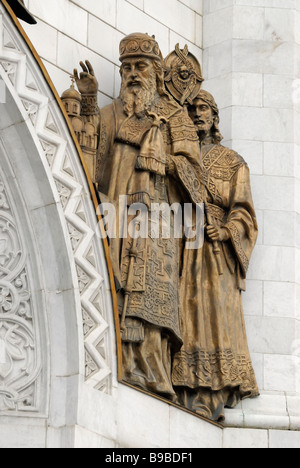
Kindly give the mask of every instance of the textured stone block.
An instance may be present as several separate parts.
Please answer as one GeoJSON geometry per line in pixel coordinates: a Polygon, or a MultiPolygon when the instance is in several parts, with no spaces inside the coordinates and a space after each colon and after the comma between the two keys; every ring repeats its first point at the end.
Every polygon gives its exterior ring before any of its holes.
{"type": "Polygon", "coordinates": [[[264,176],[252,175],[251,180],[252,192],[256,209],[276,211],[291,211],[294,201],[294,180],[288,177],[270,176],[264,176]]]}
{"type": "Polygon", "coordinates": [[[203,16],[203,29],[204,37],[203,44],[204,48],[211,47],[224,42],[232,38],[233,18],[233,8],[223,8],[225,9],[218,10],[213,13],[203,16]]]}
{"type": "Polygon", "coordinates": [[[265,19],[265,9],[255,6],[254,7],[250,1],[249,5],[242,6],[236,5],[233,9],[233,27],[232,36],[234,39],[253,40],[260,40],[264,39],[265,19]]]}
{"type": "Polygon", "coordinates": [[[264,243],[267,245],[275,245],[280,246],[295,247],[295,214],[291,211],[272,211],[266,210],[264,213],[264,243]]]}
{"type": "Polygon", "coordinates": [[[294,57],[295,53],[294,44],[286,42],[278,42],[258,40],[233,40],[232,43],[233,65],[233,71],[253,73],[263,73],[281,75],[294,75],[294,57]]]}
{"type": "Polygon", "coordinates": [[[294,10],[286,8],[266,8],[264,13],[265,15],[265,28],[264,39],[267,40],[277,42],[294,42],[294,35],[295,21],[294,10]]]}
{"type": "Polygon", "coordinates": [[[29,7],[31,13],[57,29],[58,30],[63,32],[82,44],[87,44],[87,23],[88,13],[77,5],[67,0],[51,0],[51,7],[49,8],[49,2],[41,2],[38,0],[30,0],[29,7]],[[78,25],[75,28],[74,25],[78,25]]]}
{"type": "Polygon", "coordinates": [[[294,318],[295,316],[295,304],[296,296],[295,285],[292,283],[281,282],[283,283],[275,282],[270,282],[266,281],[264,284],[264,315],[268,316],[294,318]]]}
{"type": "Polygon", "coordinates": [[[78,449],[82,448],[103,449],[101,448],[111,449],[116,447],[116,442],[102,437],[97,434],[87,430],[79,426],[75,426],[75,435],[74,448],[78,449]]]}
{"type": "Polygon", "coordinates": [[[169,28],[175,31],[182,36],[185,37],[193,43],[195,39],[195,12],[178,1],[170,0],[158,1],[148,0],[144,0],[144,11],[153,18],[157,18],[163,24],[168,25],[169,28]]]}
{"type": "Polygon", "coordinates": [[[284,282],[295,282],[295,249],[286,247],[274,247],[270,246],[256,245],[252,257],[248,273],[248,279],[284,282]]]}
{"type": "Polygon", "coordinates": [[[269,434],[270,448],[273,449],[278,449],[282,448],[287,449],[293,449],[300,448],[300,432],[290,431],[274,431],[270,430],[269,434]]]}
{"type": "Polygon", "coordinates": [[[58,66],[64,70],[68,71],[73,74],[73,70],[76,66],[78,70],[82,70],[79,64],[80,60],[89,60],[94,68],[95,74],[98,80],[100,90],[107,95],[112,97],[114,92],[114,67],[113,63],[105,59],[86,47],[81,45],[64,35],[59,34],[58,43],[58,60],[57,62],[58,66]]]}
{"type": "Polygon", "coordinates": [[[88,47],[94,51],[108,60],[113,62],[116,64],[120,64],[119,57],[119,44],[122,39],[125,36],[114,28],[106,24],[103,21],[91,15],[89,17],[88,28],[89,32],[88,37],[88,47]]]}
{"type": "Polygon", "coordinates": [[[263,281],[258,281],[248,280],[247,285],[246,291],[243,295],[243,306],[245,315],[251,315],[258,316],[263,314],[263,281]]]}
{"type": "Polygon", "coordinates": [[[41,57],[53,63],[56,63],[57,55],[57,30],[46,23],[42,21],[39,21],[34,28],[30,25],[26,23],[23,24],[25,31],[29,36],[32,43],[41,57]]]}
{"type": "MultiPolygon", "coordinates": [[[[277,354],[288,355],[291,351],[291,344],[294,338],[295,328],[294,320],[290,319],[285,319],[270,317],[263,317],[247,316],[245,318],[249,347],[251,352],[267,354],[277,354]]],[[[277,390],[273,388],[269,390],[277,390]]]]}
{"type": "Polygon", "coordinates": [[[228,428],[224,430],[223,443],[223,448],[246,448],[250,449],[259,448],[264,449],[268,448],[268,430],[243,429],[232,429],[228,428]]]}
{"type": "Polygon", "coordinates": [[[44,426],[39,425],[37,420],[36,425],[29,425],[29,419],[23,424],[25,425],[17,424],[15,419],[11,424],[0,424],[0,448],[6,449],[11,448],[23,449],[30,448],[45,448],[46,442],[46,426],[44,422],[44,426]]]}
{"type": "Polygon", "coordinates": [[[189,414],[172,407],[170,409],[170,448],[222,448],[222,430],[189,414]]]}
{"type": "Polygon", "coordinates": [[[293,177],[294,173],[295,146],[295,145],[291,143],[269,142],[264,142],[264,174],[268,175],[293,177]]]}
{"type": "Polygon", "coordinates": [[[200,15],[204,14],[203,13],[203,0],[180,0],[180,1],[190,8],[196,12],[200,15]]]}
{"type": "Polygon", "coordinates": [[[117,409],[118,433],[118,442],[121,447],[126,448],[162,448],[169,447],[170,441],[169,437],[170,431],[170,409],[168,405],[149,396],[143,394],[120,384],[118,392],[117,409]]]}
{"type": "Polygon", "coordinates": [[[109,0],[72,0],[72,2],[88,12],[115,27],[116,17],[116,2],[109,0]]]}
{"type": "MultiPolygon", "coordinates": [[[[133,32],[137,32],[137,30],[150,35],[155,35],[164,56],[166,56],[169,52],[169,20],[166,21],[167,26],[164,25],[160,15],[154,17],[148,14],[146,14],[129,3],[123,0],[117,0],[117,26],[118,30],[125,34],[130,34],[133,32]],[[160,21],[156,20],[160,17],[160,21]]],[[[181,33],[179,30],[175,32],[181,33]]],[[[187,8],[183,5],[182,5],[185,9],[187,8]]],[[[114,46],[118,48],[117,44],[114,46]]],[[[162,2],[159,3],[163,5],[162,2]]]]}
{"type": "MultiPolygon", "coordinates": [[[[295,369],[295,358],[294,356],[274,354],[275,355],[265,355],[265,363],[264,374],[265,390],[281,391],[292,392],[296,392],[295,369]]],[[[293,341],[291,339],[290,348],[293,341]]]]}

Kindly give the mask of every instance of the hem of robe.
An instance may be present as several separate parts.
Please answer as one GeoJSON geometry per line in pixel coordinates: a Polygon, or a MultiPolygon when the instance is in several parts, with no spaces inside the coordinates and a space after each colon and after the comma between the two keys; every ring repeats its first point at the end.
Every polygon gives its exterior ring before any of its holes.
{"type": "Polygon", "coordinates": [[[183,387],[178,387],[177,391],[178,402],[184,407],[195,413],[212,421],[220,423],[225,422],[225,408],[234,409],[241,401],[249,398],[252,399],[260,396],[259,391],[251,392],[251,391],[244,393],[239,387],[233,386],[228,386],[218,391],[213,391],[208,388],[201,387],[197,389],[191,389],[183,387]],[[185,404],[180,402],[180,392],[185,391],[186,393],[185,398],[184,396],[185,404]],[[190,390],[190,401],[188,401],[187,395],[190,390]]]}
{"type": "Polygon", "coordinates": [[[207,388],[214,392],[220,391],[227,387],[234,388],[238,388],[245,394],[258,394],[258,387],[251,359],[247,352],[239,353],[228,348],[214,352],[208,352],[202,349],[192,352],[188,352],[181,350],[175,357],[173,362],[172,377],[172,382],[175,387],[184,387],[192,389],[203,388],[207,388]]]}
{"type": "Polygon", "coordinates": [[[122,342],[123,360],[123,381],[129,384],[140,388],[146,391],[163,396],[167,398],[174,398],[175,394],[171,379],[171,346],[170,337],[164,334],[161,329],[152,325],[144,324],[144,339],[141,343],[127,342],[122,342]]]}

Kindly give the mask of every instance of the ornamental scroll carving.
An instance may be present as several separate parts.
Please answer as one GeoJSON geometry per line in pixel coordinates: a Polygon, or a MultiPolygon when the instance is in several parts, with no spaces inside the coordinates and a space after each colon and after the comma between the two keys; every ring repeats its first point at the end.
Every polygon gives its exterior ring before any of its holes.
{"type": "Polygon", "coordinates": [[[21,411],[35,410],[37,393],[37,383],[41,368],[39,352],[35,332],[35,316],[31,294],[28,274],[27,257],[21,237],[16,223],[16,219],[3,183],[0,177],[0,411],[21,411]]]}

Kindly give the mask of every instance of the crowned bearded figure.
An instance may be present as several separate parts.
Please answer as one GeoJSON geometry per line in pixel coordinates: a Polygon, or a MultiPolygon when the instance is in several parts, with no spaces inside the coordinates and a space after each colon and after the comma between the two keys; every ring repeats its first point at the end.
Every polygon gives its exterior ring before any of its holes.
{"type": "Polygon", "coordinates": [[[249,170],[243,158],[236,153],[220,144],[222,137],[219,130],[219,113],[217,105],[212,95],[202,89],[188,110],[194,122],[199,138],[203,171],[199,176],[203,185],[207,228],[203,248],[185,251],[181,288],[181,306],[183,347],[175,356],[173,364],[173,384],[176,389],[180,403],[198,414],[217,421],[224,420],[224,407],[233,408],[241,399],[258,396],[258,389],[248,349],[242,306],[241,292],[245,290],[245,281],[251,255],[257,238],[258,228],[251,194],[249,170]]]}
{"type": "MultiPolygon", "coordinates": [[[[75,69],[75,78],[82,95],[82,114],[97,121],[99,128],[99,141],[94,182],[98,184],[101,199],[114,203],[120,223],[115,238],[110,239],[111,256],[116,280],[119,285],[119,310],[122,328],[123,380],[133,385],[171,399],[175,395],[171,379],[171,356],[180,349],[182,342],[179,320],[179,287],[180,247],[178,239],[154,235],[150,225],[137,221],[138,216],[134,217],[133,212],[141,214],[146,207],[149,215],[154,205],[181,203],[188,194],[176,168],[177,160],[182,164],[199,167],[200,157],[197,133],[188,113],[167,94],[164,84],[163,59],[156,39],[146,34],[136,33],[123,38],[120,45],[121,76],[122,80],[120,96],[110,105],[99,111],[97,107],[97,83],[90,62],[82,63],[83,73],[79,76],[75,69]],[[130,235],[130,225],[134,233],[130,235]],[[136,235],[142,230],[144,235],[136,235]]],[[[160,229],[162,222],[162,215],[157,219],[160,229]]]]}

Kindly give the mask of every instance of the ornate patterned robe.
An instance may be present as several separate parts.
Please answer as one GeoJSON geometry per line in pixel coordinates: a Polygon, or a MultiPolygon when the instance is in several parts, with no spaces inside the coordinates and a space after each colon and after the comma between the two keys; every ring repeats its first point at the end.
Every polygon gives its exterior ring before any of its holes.
{"type": "MultiPolygon", "coordinates": [[[[146,116],[139,119],[135,116],[129,117],[124,113],[122,104],[119,99],[101,111],[100,142],[97,161],[97,180],[101,199],[101,192],[116,204],[118,218],[125,220],[125,210],[133,203],[143,203],[151,212],[151,203],[168,204],[182,201],[180,183],[169,177],[165,169],[166,155],[182,158],[188,164],[199,166],[200,155],[197,135],[193,124],[188,115],[177,103],[167,96],[158,96],[151,110],[159,118],[166,119],[160,128],[153,128],[153,118],[146,116]],[[119,195],[127,196],[127,206],[119,206],[119,195]]],[[[137,253],[133,267],[133,290],[129,298],[125,330],[122,336],[123,346],[123,378],[128,382],[156,393],[172,396],[174,392],[171,381],[171,354],[180,348],[182,343],[179,317],[179,239],[157,239],[151,235],[151,225],[146,239],[138,239],[136,247],[137,253]]],[[[130,237],[122,239],[118,235],[116,239],[111,239],[111,254],[115,275],[123,289],[129,276],[130,252],[134,242],[130,237]]],[[[119,310],[121,315],[125,296],[119,293],[119,310]]],[[[129,216],[122,228],[126,228],[133,218],[129,216]]]]}
{"type": "Polygon", "coordinates": [[[224,274],[219,275],[213,244],[206,237],[203,248],[196,250],[186,250],[181,281],[181,322],[184,346],[175,356],[173,364],[173,383],[177,390],[180,402],[197,413],[215,420],[223,420],[225,406],[234,407],[241,398],[258,396],[258,390],[248,348],[242,308],[241,291],[245,289],[245,280],[251,254],[257,238],[258,228],[252,200],[248,167],[243,159],[235,152],[220,145],[203,146],[202,162],[204,167],[207,191],[206,208],[214,225],[225,227],[230,234],[230,240],[221,243],[221,258],[224,274]]]}

